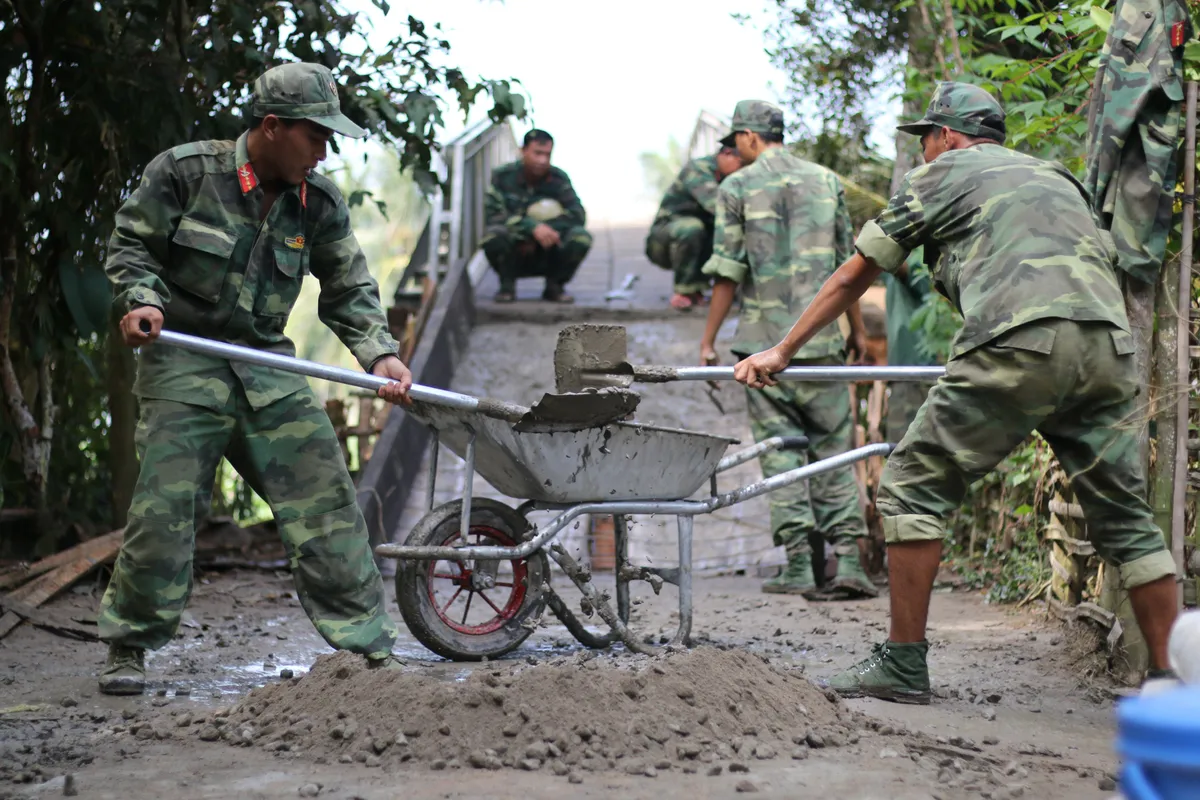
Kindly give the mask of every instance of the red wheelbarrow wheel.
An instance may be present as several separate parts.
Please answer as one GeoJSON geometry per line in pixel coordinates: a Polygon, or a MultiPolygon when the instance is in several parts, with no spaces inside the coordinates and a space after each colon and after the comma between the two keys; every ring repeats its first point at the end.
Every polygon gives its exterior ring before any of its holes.
{"type": "MultiPolygon", "coordinates": [[[[395,576],[397,600],[402,617],[415,638],[432,651],[450,660],[467,661],[495,658],[517,648],[533,631],[529,621],[539,619],[546,605],[544,587],[549,575],[548,558],[540,551],[524,559],[466,562],[400,560],[395,576]]],[[[504,504],[487,498],[473,499],[466,544],[472,546],[516,546],[530,525],[520,513],[504,504]]],[[[404,543],[411,546],[463,546],[460,530],[461,501],[455,499],[432,510],[417,523],[404,543]]]]}

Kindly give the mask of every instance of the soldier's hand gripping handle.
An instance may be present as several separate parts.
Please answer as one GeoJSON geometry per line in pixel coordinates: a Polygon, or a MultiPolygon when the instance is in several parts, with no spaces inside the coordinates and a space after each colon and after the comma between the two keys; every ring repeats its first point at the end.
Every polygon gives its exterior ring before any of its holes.
{"type": "Polygon", "coordinates": [[[149,343],[158,337],[163,325],[163,312],[155,306],[140,306],[134,308],[123,317],[120,323],[120,329],[125,343],[132,348],[149,343]]]}

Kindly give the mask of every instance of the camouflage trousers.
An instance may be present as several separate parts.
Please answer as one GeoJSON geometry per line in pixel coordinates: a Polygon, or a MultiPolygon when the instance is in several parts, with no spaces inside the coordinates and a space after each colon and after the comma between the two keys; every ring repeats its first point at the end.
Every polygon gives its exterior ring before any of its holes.
{"type": "Polygon", "coordinates": [[[947,516],[961,504],[970,485],[987,474],[1035,429],[1051,445],[1084,511],[1090,539],[1100,556],[1118,567],[1125,588],[1135,587],[1175,573],[1175,566],[1145,498],[1146,481],[1136,442],[1138,419],[1132,336],[1108,324],[1052,319],[1025,324],[948,362],[946,375],[934,385],[910,428],[888,460],[881,478],[877,501],[887,543],[942,539],[947,516]]]}
{"type": "Polygon", "coordinates": [[[674,276],[674,292],[685,295],[705,291],[711,282],[702,273],[702,268],[712,254],[714,234],[712,228],[696,217],[679,217],[660,224],[656,223],[652,226],[645,243],[645,254],[653,264],[672,271],[674,276]]]}
{"type": "MultiPolygon", "coordinates": [[[[764,477],[770,477],[852,449],[852,424],[847,385],[838,383],[812,383],[780,382],[773,387],[746,390],[751,429],[756,442],[775,436],[807,436],[810,442],[808,451],[775,451],[759,457],[764,477]]],[[[841,551],[847,547],[856,548],[855,539],[866,535],[866,525],[852,468],[848,467],[819,475],[768,494],[772,532],[775,545],[785,547],[789,554],[811,552],[810,534],[817,532],[841,551]]],[[[792,362],[792,366],[832,366],[844,364],[844,360],[830,357],[792,362]]]]}
{"type": "Polygon", "coordinates": [[[911,425],[930,390],[932,384],[912,381],[896,381],[888,383],[888,411],[886,419],[886,442],[897,445],[911,425]]]}
{"type": "Polygon", "coordinates": [[[541,276],[563,287],[572,279],[591,248],[593,237],[582,227],[559,230],[561,245],[545,250],[532,238],[518,239],[510,235],[507,231],[491,233],[481,246],[490,265],[497,272],[502,288],[511,289],[519,277],[541,276]]]}
{"type": "Polygon", "coordinates": [[[253,473],[252,483],[270,505],[283,540],[301,606],[330,646],[377,657],[389,653],[398,631],[385,611],[383,584],[370,550],[366,525],[333,427],[316,396],[307,388],[254,411],[239,386],[222,411],[165,400],[143,398],[136,437],[142,463],[120,553],[98,617],[99,637],[106,642],[147,649],[161,648],[174,637],[192,588],[195,520],[207,510],[195,507],[209,497],[217,466],[227,450],[237,450],[239,467],[253,473]]]}

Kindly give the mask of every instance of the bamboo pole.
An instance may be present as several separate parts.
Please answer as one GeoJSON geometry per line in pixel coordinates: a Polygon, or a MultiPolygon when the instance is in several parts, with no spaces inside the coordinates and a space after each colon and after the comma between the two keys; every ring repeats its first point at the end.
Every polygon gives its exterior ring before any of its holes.
{"type": "MultiPolygon", "coordinates": [[[[1176,322],[1177,328],[1176,430],[1171,537],[1171,551],[1176,564],[1177,574],[1181,579],[1187,575],[1184,559],[1186,492],[1188,468],[1188,423],[1190,392],[1190,319],[1194,230],[1196,149],[1196,112],[1198,83],[1189,81],[1186,86],[1184,186],[1180,273],[1176,322]]],[[[1177,602],[1182,604],[1182,593],[1178,593],[1177,602]]]]}

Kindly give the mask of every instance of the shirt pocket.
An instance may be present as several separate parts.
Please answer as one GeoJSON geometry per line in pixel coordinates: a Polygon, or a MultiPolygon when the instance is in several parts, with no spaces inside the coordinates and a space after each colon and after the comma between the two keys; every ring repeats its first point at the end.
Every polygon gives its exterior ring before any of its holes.
{"type": "Polygon", "coordinates": [[[218,302],[228,271],[237,240],[232,232],[194,218],[183,217],[171,241],[176,248],[169,276],[169,281],[186,292],[210,303],[218,302]]]}
{"type": "Polygon", "coordinates": [[[1114,328],[1110,332],[1115,351],[1118,356],[1127,356],[1135,353],[1135,342],[1133,336],[1128,332],[1114,328]]]}
{"type": "Polygon", "coordinates": [[[260,297],[258,313],[267,317],[288,318],[301,290],[304,276],[308,271],[307,248],[297,249],[285,244],[275,243],[273,247],[273,263],[269,278],[260,297]]]}

